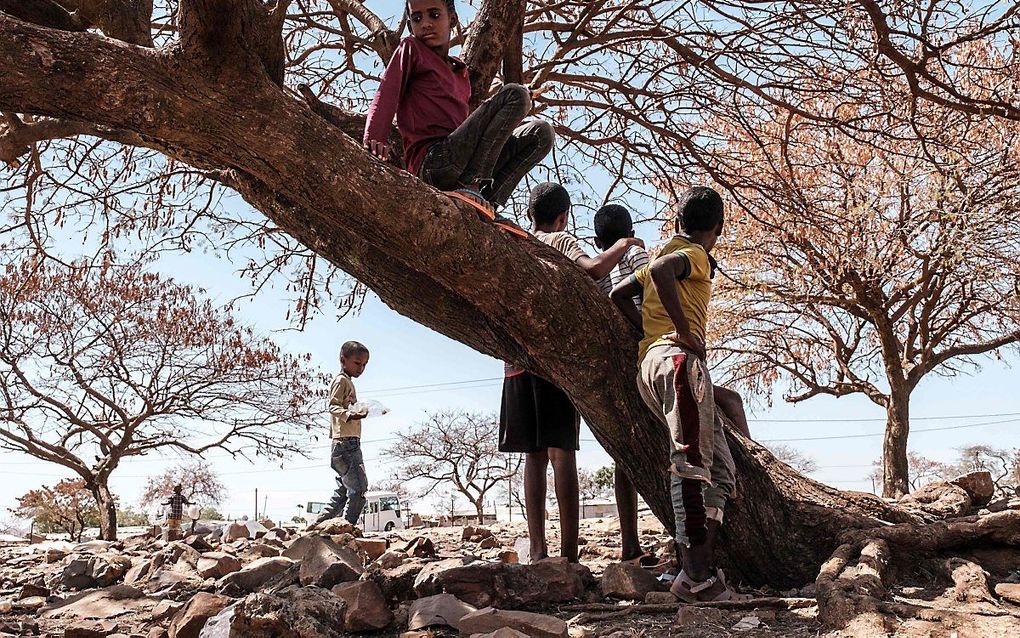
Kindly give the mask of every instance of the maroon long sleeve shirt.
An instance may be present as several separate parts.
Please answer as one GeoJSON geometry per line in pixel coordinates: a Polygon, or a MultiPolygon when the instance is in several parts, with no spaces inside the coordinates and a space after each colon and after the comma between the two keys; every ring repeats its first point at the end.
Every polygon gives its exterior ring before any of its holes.
{"type": "Polygon", "coordinates": [[[471,89],[467,66],[456,57],[443,58],[418,39],[412,36],[402,40],[386,69],[369,111],[363,142],[387,142],[395,114],[398,128],[403,141],[403,159],[408,171],[417,174],[429,147],[452,133],[467,117],[471,89]]]}

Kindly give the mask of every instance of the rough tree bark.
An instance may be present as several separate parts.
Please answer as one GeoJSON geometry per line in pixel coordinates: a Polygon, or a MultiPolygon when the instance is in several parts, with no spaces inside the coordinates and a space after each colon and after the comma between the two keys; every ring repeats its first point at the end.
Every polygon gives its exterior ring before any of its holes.
{"type": "MultiPolygon", "coordinates": [[[[653,511],[669,529],[673,521],[667,486],[665,432],[639,400],[634,381],[636,345],[629,327],[591,281],[559,253],[536,241],[511,238],[410,176],[370,157],[354,139],[278,87],[276,43],[249,40],[270,36],[272,13],[256,0],[221,2],[182,0],[182,46],[161,51],[132,47],[88,34],[55,31],[0,14],[0,111],[32,114],[84,122],[137,135],[139,143],[218,174],[256,208],[311,249],[369,286],[391,308],[479,351],[528,368],[560,385],[574,400],[601,444],[632,478],[653,511]],[[224,32],[205,28],[188,37],[185,24],[230,24],[224,32]]],[[[777,586],[803,585],[813,579],[846,530],[866,530],[888,523],[915,523],[911,515],[870,495],[841,492],[802,477],[760,447],[731,432],[742,497],[728,511],[724,549],[747,582],[777,586]]],[[[491,35],[472,37],[467,56],[507,39],[491,35]]],[[[502,48],[484,65],[491,80],[503,58],[502,48]]],[[[485,2],[479,15],[506,10],[511,3],[485,2]]]]}
{"type": "Polygon", "coordinates": [[[97,477],[91,482],[87,482],[86,486],[96,499],[99,508],[100,540],[117,540],[117,515],[116,500],[109,488],[107,478],[97,477]]]}
{"type": "Polygon", "coordinates": [[[890,391],[887,409],[887,421],[883,445],[883,496],[890,498],[899,498],[910,492],[909,481],[908,448],[910,390],[894,386],[890,391]]]}

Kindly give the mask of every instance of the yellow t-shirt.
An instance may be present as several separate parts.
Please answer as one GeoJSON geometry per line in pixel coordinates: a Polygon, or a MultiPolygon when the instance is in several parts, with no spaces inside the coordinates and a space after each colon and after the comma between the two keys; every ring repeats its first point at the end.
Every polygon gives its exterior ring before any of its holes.
{"type": "MultiPolygon", "coordinates": [[[[705,337],[709,303],[712,290],[712,267],[709,256],[702,246],[676,235],[663,247],[659,257],[679,252],[688,258],[691,270],[687,277],[677,282],[679,297],[692,334],[704,341],[705,337]]],[[[674,332],[674,325],[662,304],[653,284],[649,266],[638,271],[634,276],[643,288],[643,301],[641,309],[644,336],[639,346],[639,365],[650,348],[657,345],[669,343],[664,336],[674,332]]]]}

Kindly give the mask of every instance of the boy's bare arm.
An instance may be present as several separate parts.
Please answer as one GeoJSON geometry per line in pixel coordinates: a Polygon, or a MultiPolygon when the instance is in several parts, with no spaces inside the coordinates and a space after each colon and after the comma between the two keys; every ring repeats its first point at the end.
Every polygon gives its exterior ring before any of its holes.
{"type": "Polygon", "coordinates": [[[636,277],[632,276],[626,280],[621,282],[614,287],[610,294],[611,299],[620,310],[624,316],[639,332],[642,331],[642,318],[637,306],[634,302],[634,298],[642,293],[643,289],[636,277]]]}
{"type": "Polygon", "coordinates": [[[594,280],[602,279],[611,273],[613,269],[622,259],[631,246],[639,246],[644,249],[644,242],[638,238],[624,238],[616,242],[613,246],[594,258],[586,257],[578,259],[576,263],[594,280]]]}
{"type": "Polygon", "coordinates": [[[674,342],[690,350],[704,360],[706,356],[704,344],[690,332],[690,326],[683,309],[677,289],[676,283],[690,275],[690,263],[686,257],[678,252],[657,258],[650,268],[651,280],[664,308],[674,324],[675,334],[668,336],[674,342]]]}

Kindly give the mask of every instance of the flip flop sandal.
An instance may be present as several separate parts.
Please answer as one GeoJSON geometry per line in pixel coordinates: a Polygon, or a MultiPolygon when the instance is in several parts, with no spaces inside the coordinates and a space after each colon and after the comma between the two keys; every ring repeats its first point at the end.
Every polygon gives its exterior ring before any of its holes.
{"type": "Polygon", "coordinates": [[[453,199],[466,203],[476,210],[481,217],[492,222],[501,229],[518,237],[527,238],[530,234],[508,218],[497,214],[491,204],[481,195],[477,192],[469,189],[460,189],[453,191],[444,191],[444,194],[453,199]]]}
{"type": "Polygon", "coordinates": [[[490,221],[496,220],[496,214],[494,209],[488,201],[477,192],[469,189],[459,189],[452,191],[444,191],[444,194],[453,199],[466,203],[475,209],[480,216],[490,221]]]}
{"type": "Polygon", "coordinates": [[[650,553],[646,552],[634,558],[619,561],[623,564],[635,565],[647,569],[652,569],[663,566],[669,561],[660,562],[657,557],[650,553]]]}
{"type": "Polygon", "coordinates": [[[701,602],[714,602],[729,601],[750,600],[751,596],[735,592],[718,576],[722,576],[721,570],[717,571],[717,575],[700,582],[692,581],[682,569],[670,589],[670,593],[682,602],[690,604],[701,602]],[[717,583],[722,583],[724,588],[719,594],[708,600],[703,600],[698,597],[699,593],[712,587],[717,583]]]}

